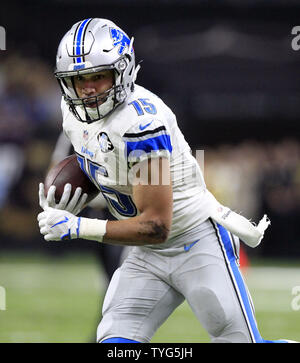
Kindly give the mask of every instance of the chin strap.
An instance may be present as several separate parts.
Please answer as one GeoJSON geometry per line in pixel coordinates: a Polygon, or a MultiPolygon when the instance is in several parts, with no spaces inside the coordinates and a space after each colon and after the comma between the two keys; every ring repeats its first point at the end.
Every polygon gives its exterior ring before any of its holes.
{"type": "Polygon", "coordinates": [[[140,63],[142,62],[139,62],[135,68],[134,72],[133,83],[136,81],[137,75],[139,71],[141,68],[140,63]]]}

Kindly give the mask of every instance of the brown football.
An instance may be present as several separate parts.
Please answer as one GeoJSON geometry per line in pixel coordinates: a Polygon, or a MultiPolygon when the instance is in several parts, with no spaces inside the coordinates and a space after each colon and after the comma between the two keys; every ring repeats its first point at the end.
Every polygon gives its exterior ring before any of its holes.
{"type": "Polygon", "coordinates": [[[72,186],[71,197],[73,196],[75,191],[77,187],[81,187],[84,193],[88,194],[87,202],[89,202],[97,196],[99,192],[97,188],[90,180],[81,169],[78,162],[75,154],[72,154],[61,161],[56,165],[49,170],[47,174],[44,182],[45,188],[45,196],[47,196],[48,191],[51,185],[56,185],[55,198],[57,204],[59,202],[63,193],[65,184],[70,183],[72,186]]]}

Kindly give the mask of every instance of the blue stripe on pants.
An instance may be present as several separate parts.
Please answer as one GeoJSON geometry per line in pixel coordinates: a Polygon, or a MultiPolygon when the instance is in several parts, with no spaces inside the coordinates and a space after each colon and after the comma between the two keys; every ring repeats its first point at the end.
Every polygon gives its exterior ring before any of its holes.
{"type": "Polygon", "coordinates": [[[252,309],[251,304],[246,287],[244,281],[237,264],[236,259],[230,237],[228,231],[221,225],[217,224],[217,230],[220,238],[219,239],[222,245],[223,252],[225,253],[225,257],[227,265],[237,293],[248,327],[250,333],[253,341],[262,344],[263,340],[258,330],[256,320],[252,309]]]}

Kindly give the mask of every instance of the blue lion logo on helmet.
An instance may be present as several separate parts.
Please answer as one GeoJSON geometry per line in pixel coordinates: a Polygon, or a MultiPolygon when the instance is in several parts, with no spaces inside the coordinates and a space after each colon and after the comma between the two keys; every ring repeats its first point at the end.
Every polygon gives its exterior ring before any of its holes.
{"type": "Polygon", "coordinates": [[[125,47],[130,45],[130,40],[126,35],[125,33],[118,29],[114,28],[110,28],[110,34],[113,40],[113,45],[114,47],[119,46],[119,47],[118,53],[121,55],[123,54],[125,47]]]}

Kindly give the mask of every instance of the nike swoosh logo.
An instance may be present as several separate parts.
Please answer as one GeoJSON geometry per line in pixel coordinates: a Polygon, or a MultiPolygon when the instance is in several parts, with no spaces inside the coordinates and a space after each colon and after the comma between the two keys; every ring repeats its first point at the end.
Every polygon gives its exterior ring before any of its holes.
{"type": "Polygon", "coordinates": [[[56,223],[57,224],[52,225],[51,228],[52,228],[60,224],[65,223],[69,221],[69,218],[65,216],[65,219],[56,223]]]}
{"type": "Polygon", "coordinates": [[[186,245],[185,243],[184,248],[185,251],[189,251],[199,240],[194,241],[193,243],[186,245]]]}
{"type": "Polygon", "coordinates": [[[143,126],[141,124],[139,125],[139,129],[142,131],[146,129],[153,121],[152,121],[147,124],[143,126]]]}

